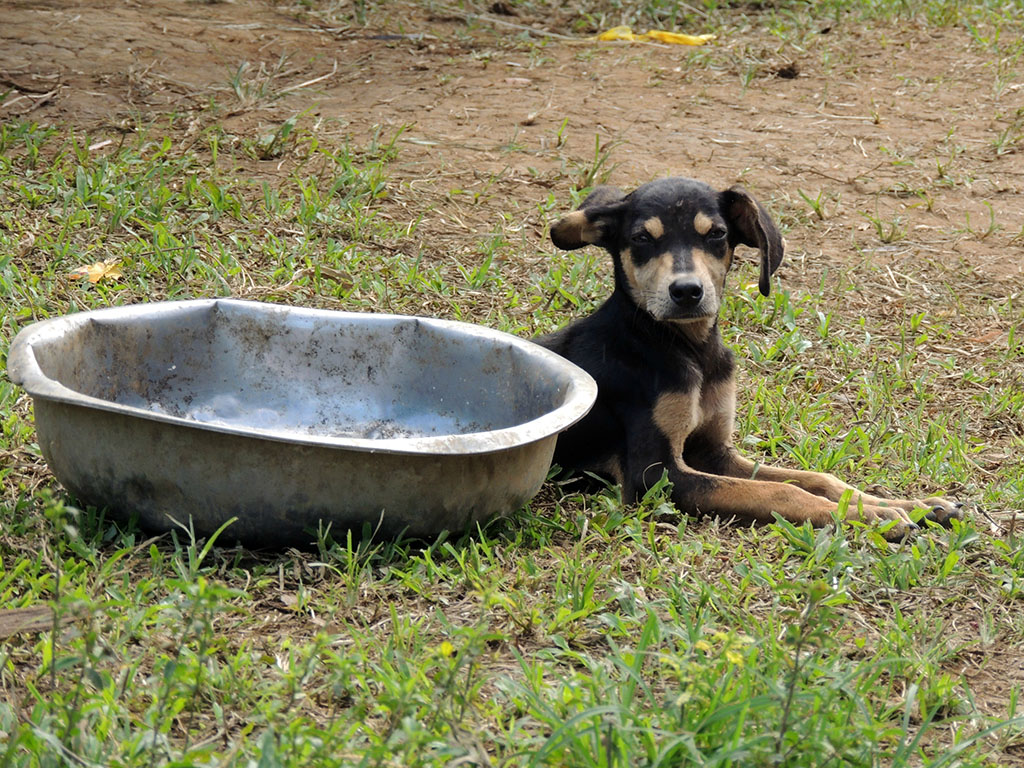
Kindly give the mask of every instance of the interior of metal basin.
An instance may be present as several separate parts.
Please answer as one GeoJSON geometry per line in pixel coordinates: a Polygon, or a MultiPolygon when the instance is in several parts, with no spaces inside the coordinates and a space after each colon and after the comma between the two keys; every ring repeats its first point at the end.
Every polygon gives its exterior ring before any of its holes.
{"type": "Polygon", "coordinates": [[[208,424],[340,437],[387,438],[466,434],[509,428],[536,419],[562,404],[569,382],[515,344],[415,318],[341,313],[306,313],[242,302],[220,301],[153,316],[91,318],[33,350],[44,374],[76,392],[102,400],[208,424]]]}

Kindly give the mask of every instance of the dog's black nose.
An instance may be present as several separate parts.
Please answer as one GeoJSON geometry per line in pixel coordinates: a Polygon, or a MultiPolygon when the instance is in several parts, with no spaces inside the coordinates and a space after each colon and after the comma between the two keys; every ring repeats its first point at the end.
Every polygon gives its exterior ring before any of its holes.
{"type": "Polygon", "coordinates": [[[702,284],[699,280],[691,278],[679,278],[671,283],[669,287],[669,294],[674,303],[683,308],[691,308],[699,304],[703,297],[704,291],[702,284]]]}

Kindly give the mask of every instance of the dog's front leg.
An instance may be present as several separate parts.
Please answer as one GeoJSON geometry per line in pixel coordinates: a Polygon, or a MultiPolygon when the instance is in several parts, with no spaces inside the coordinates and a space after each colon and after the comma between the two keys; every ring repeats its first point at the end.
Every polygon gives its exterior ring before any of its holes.
{"type": "MultiPolygon", "coordinates": [[[[714,474],[696,470],[686,464],[681,457],[664,461],[665,453],[652,453],[650,439],[639,441],[649,449],[645,450],[639,445],[632,445],[624,476],[624,499],[636,500],[659,479],[665,470],[673,486],[672,503],[682,512],[695,515],[706,514],[771,522],[774,513],[795,524],[808,522],[817,527],[831,525],[838,515],[839,507],[836,501],[811,492],[791,483],[714,474]]],[[[900,539],[917,527],[902,508],[851,502],[846,510],[846,519],[869,523],[896,522],[885,533],[889,539],[900,539]]]]}
{"type": "Polygon", "coordinates": [[[865,493],[846,483],[831,474],[769,466],[757,463],[743,456],[734,448],[730,447],[724,472],[732,477],[793,484],[812,494],[836,502],[840,501],[844,494],[850,493],[850,506],[865,505],[875,507],[893,507],[908,513],[917,509],[928,510],[927,518],[945,524],[951,519],[960,517],[962,504],[937,497],[920,500],[890,500],[865,493]]]}

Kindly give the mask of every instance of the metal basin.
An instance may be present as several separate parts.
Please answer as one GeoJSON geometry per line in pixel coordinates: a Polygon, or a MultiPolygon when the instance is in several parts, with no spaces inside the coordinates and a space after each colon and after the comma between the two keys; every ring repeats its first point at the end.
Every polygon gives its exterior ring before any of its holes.
{"type": "Polygon", "coordinates": [[[383,536],[432,537],[444,529],[457,531],[517,509],[536,494],[549,468],[557,434],[584,416],[596,398],[596,384],[583,370],[529,341],[465,323],[400,316],[332,312],[234,300],[217,299],[149,304],[84,312],[37,323],[19,333],[8,352],[8,375],[33,396],[39,445],[56,478],[84,503],[108,508],[120,519],[136,518],[148,530],[162,531],[190,520],[199,534],[208,535],[233,516],[238,518],[223,536],[259,546],[307,542],[321,521],[335,532],[369,524],[383,536]]]}

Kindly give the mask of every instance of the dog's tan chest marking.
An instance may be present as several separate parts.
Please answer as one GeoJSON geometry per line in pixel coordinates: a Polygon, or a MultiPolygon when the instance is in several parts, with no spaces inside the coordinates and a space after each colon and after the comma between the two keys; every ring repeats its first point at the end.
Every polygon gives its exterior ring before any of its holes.
{"type": "Polygon", "coordinates": [[[668,440],[674,457],[681,456],[686,439],[700,422],[700,410],[699,395],[695,392],[665,392],[658,396],[653,408],[653,419],[656,426],[668,440]]]}
{"type": "Polygon", "coordinates": [[[730,443],[734,428],[735,398],[735,385],[732,378],[703,387],[699,392],[667,392],[660,395],[652,408],[654,424],[669,441],[673,457],[678,457],[682,454],[687,438],[697,430],[713,441],[720,441],[724,444],[730,443]]]}
{"type": "Polygon", "coordinates": [[[650,236],[656,240],[664,236],[665,232],[664,224],[660,218],[655,216],[646,220],[643,226],[650,236]]]}
{"type": "Polygon", "coordinates": [[[730,378],[717,383],[708,385],[703,391],[700,404],[701,412],[701,428],[709,438],[720,440],[723,444],[727,443],[731,444],[735,425],[736,389],[734,379],[730,378]]]}
{"type": "Polygon", "coordinates": [[[695,216],[693,222],[694,228],[697,233],[702,236],[706,235],[711,229],[713,225],[712,219],[706,214],[702,212],[698,212],[695,216]]]}

